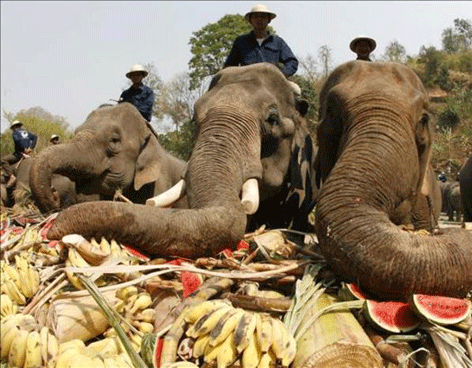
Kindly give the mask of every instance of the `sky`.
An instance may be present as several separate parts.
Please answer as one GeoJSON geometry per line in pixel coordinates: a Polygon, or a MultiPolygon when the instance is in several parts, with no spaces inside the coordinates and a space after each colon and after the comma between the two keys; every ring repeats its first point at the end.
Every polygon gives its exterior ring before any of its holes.
{"type": "MultiPolygon", "coordinates": [[[[18,1],[1,0],[1,131],[8,129],[9,124],[4,117],[4,112],[14,113],[38,106],[53,114],[64,117],[73,129],[80,125],[91,111],[111,99],[118,99],[122,91],[128,84],[125,74],[133,64],[154,64],[160,78],[166,83],[177,75],[188,71],[188,62],[192,56],[189,43],[193,33],[210,23],[215,23],[226,14],[246,14],[257,1],[18,1]]],[[[270,24],[298,57],[312,56],[318,60],[318,49],[325,44],[331,49],[333,67],[356,57],[349,49],[349,42],[358,35],[366,35],[377,40],[376,56],[382,56],[387,45],[395,40],[404,46],[408,55],[417,55],[423,45],[441,48],[441,34],[444,29],[453,27],[455,18],[472,19],[472,1],[267,1],[262,3],[278,16],[270,24]]]]}

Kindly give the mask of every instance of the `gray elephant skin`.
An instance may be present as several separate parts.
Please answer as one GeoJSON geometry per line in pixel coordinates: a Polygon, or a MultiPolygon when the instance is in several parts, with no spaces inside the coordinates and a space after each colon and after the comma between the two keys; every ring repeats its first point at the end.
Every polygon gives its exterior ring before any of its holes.
{"type": "Polygon", "coordinates": [[[461,169],[459,176],[460,188],[465,222],[472,222],[472,156],[470,156],[466,163],[461,169]]]}
{"type": "MultiPolygon", "coordinates": [[[[186,166],[186,162],[167,153],[159,143],[152,129],[134,106],[128,103],[122,103],[117,105],[101,107],[91,112],[84,123],[76,129],[73,139],[69,142],[48,147],[39,153],[30,171],[30,183],[33,196],[41,211],[45,212],[58,210],[61,206],[51,191],[51,178],[56,174],[64,175],[75,182],[77,192],[80,198],[91,199],[111,200],[117,191],[121,191],[124,196],[136,203],[144,203],[149,198],[170,188],[181,178],[186,166]]],[[[181,205],[185,206],[184,200],[181,205]]]]}
{"type": "Polygon", "coordinates": [[[443,193],[443,197],[444,211],[447,215],[449,221],[454,221],[454,220],[458,222],[462,221],[463,206],[462,204],[460,184],[459,181],[446,181],[444,184],[443,193]]]}
{"type": "Polygon", "coordinates": [[[309,215],[313,208],[316,189],[314,182],[313,167],[316,149],[306,127],[304,116],[308,107],[307,102],[298,98],[290,84],[276,66],[263,63],[249,66],[225,68],[215,75],[208,90],[195,104],[194,121],[198,128],[197,140],[186,170],[187,196],[190,209],[184,210],[155,208],[124,203],[101,202],[75,205],[60,213],[47,236],[52,239],[58,239],[66,234],[77,233],[87,237],[104,236],[122,241],[155,256],[179,256],[191,258],[214,255],[223,248],[236,246],[248,228],[248,217],[240,198],[243,185],[248,179],[257,179],[259,187],[260,207],[254,215],[256,223],[267,216],[272,226],[286,226],[299,229],[306,229],[309,215]]]}
{"type": "Polygon", "coordinates": [[[315,169],[323,183],[316,207],[315,216],[316,233],[324,256],[333,270],[347,280],[356,282],[363,288],[379,298],[405,300],[413,293],[435,294],[464,297],[472,288],[472,233],[456,228],[442,229],[433,235],[416,234],[407,230],[404,225],[415,225],[412,214],[422,193],[428,197],[425,173],[429,165],[432,136],[427,108],[428,96],[420,80],[412,70],[402,64],[354,61],[340,65],[330,75],[321,92],[320,122],[317,133],[319,148],[315,169]]]}

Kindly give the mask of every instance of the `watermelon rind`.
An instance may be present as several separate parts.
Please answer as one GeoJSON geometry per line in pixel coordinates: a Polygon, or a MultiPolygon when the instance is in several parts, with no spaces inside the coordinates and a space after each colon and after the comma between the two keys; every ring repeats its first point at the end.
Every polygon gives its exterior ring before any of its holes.
{"type": "Polygon", "coordinates": [[[385,332],[396,333],[405,333],[413,330],[419,326],[420,321],[407,302],[395,301],[384,301],[366,300],[364,311],[364,314],[369,322],[375,327],[385,332]]]}
{"type": "Polygon", "coordinates": [[[339,297],[346,301],[355,300],[364,300],[369,299],[369,296],[362,291],[360,289],[356,284],[350,283],[342,283],[342,285],[339,291],[339,297]]]}
{"type": "Polygon", "coordinates": [[[461,322],[468,318],[471,314],[472,304],[470,300],[443,296],[419,294],[413,294],[410,300],[410,304],[415,313],[422,318],[430,322],[445,326],[448,325],[453,325],[461,322]]]}

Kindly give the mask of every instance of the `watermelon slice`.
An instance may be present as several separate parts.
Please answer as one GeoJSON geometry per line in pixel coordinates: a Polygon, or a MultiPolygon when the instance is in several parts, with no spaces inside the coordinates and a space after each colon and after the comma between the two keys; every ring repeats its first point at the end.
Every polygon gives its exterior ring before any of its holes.
{"type": "Polygon", "coordinates": [[[410,304],[413,310],[421,317],[429,321],[442,325],[452,325],[463,321],[471,315],[472,304],[470,300],[434,295],[414,294],[410,300],[410,304]]]}
{"type": "Polygon", "coordinates": [[[339,291],[339,296],[344,300],[362,300],[371,299],[371,297],[360,289],[359,286],[353,283],[342,283],[341,289],[339,291]]]}
{"type": "Polygon", "coordinates": [[[396,301],[386,301],[380,302],[372,300],[366,300],[366,303],[364,311],[366,317],[373,326],[381,329],[381,330],[393,333],[404,333],[415,329],[419,325],[420,321],[414,312],[410,307],[408,303],[396,301]]]}

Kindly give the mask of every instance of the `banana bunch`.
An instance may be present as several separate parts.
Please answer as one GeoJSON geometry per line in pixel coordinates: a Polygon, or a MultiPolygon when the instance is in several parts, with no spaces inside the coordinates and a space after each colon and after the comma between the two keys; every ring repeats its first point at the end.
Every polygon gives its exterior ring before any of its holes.
{"type": "Polygon", "coordinates": [[[193,349],[193,358],[202,358],[206,364],[216,364],[218,368],[233,366],[238,359],[241,368],[273,367],[277,364],[283,367],[288,367],[295,357],[296,351],[296,343],[294,338],[281,320],[272,317],[266,313],[253,313],[239,308],[235,308],[223,300],[209,300],[198,304],[190,309],[184,320],[190,325],[185,334],[194,340],[193,349]]]}
{"type": "Polygon", "coordinates": [[[107,367],[128,368],[134,368],[131,360],[127,354],[121,347],[120,343],[117,338],[106,338],[101,340],[90,343],[87,347],[82,340],[76,339],[65,342],[59,345],[58,350],[57,360],[55,368],[77,368],[86,367],[103,368],[107,367]]]}
{"type": "Polygon", "coordinates": [[[16,314],[18,310],[18,306],[16,302],[12,301],[12,300],[8,294],[6,294],[2,293],[1,295],[0,293],[0,314],[2,317],[6,317],[13,314],[16,314]]]}
{"type": "MultiPolygon", "coordinates": [[[[122,315],[127,323],[123,323],[123,328],[126,332],[135,350],[139,353],[141,348],[142,339],[142,335],[152,333],[154,330],[154,322],[156,315],[155,309],[149,307],[152,305],[152,297],[146,292],[140,292],[136,286],[128,286],[117,290],[116,297],[120,299],[120,302],[114,307],[116,311],[122,315]],[[135,333],[130,326],[132,326],[140,332],[135,333]]],[[[108,337],[116,337],[116,331],[111,327],[103,334],[108,337]]]]}
{"type": "Polygon", "coordinates": [[[15,255],[15,265],[7,264],[3,261],[0,267],[2,273],[1,284],[1,292],[8,295],[10,299],[19,305],[25,305],[28,298],[32,297],[37,291],[39,289],[40,281],[39,273],[27,260],[24,255],[15,255]]]}
{"type": "Polygon", "coordinates": [[[1,324],[1,341],[0,350],[2,360],[8,361],[9,366],[20,368],[45,367],[55,367],[55,364],[58,351],[58,343],[56,337],[51,333],[47,327],[39,325],[32,315],[18,313],[8,316],[2,319],[1,324]]]}

